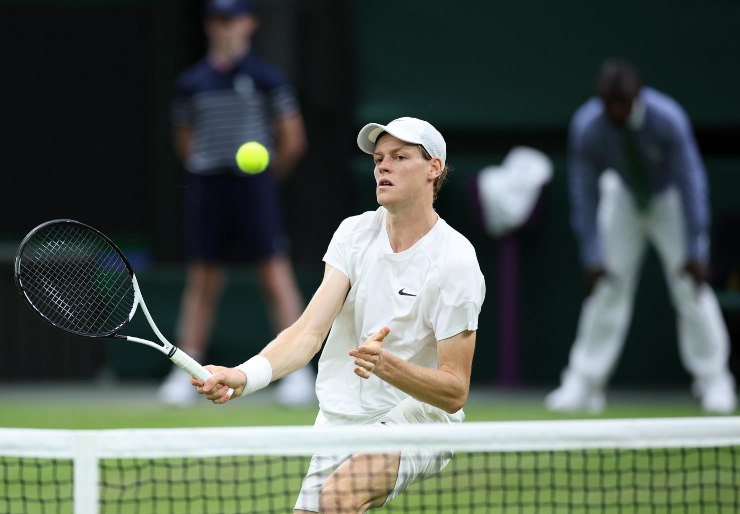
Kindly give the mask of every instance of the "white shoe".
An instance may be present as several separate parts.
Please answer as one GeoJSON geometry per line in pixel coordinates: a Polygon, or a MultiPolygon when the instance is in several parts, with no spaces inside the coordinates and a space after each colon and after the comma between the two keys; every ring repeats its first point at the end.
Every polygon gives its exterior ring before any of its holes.
{"type": "Polygon", "coordinates": [[[569,376],[563,380],[562,384],[559,388],[548,394],[545,400],[545,405],[547,409],[554,412],[569,413],[583,412],[590,414],[599,414],[604,410],[606,403],[605,395],[603,391],[588,385],[582,380],[569,376]]]}
{"type": "Polygon", "coordinates": [[[187,406],[193,404],[198,397],[195,387],[190,384],[190,375],[181,368],[174,366],[158,389],[157,396],[159,400],[165,404],[175,406],[187,406]]]}
{"type": "Polygon", "coordinates": [[[737,404],[734,381],[731,376],[723,375],[715,378],[703,381],[699,387],[702,407],[705,412],[712,414],[730,414],[735,411],[737,404]]]}
{"type": "Polygon", "coordinates": [[[306,406],[316,403],[315,388],[315,381],[316,377],[313,369],[309,364],[281,379],[276,385],[277,400],[280,404],[293,407],[306,406]]]}

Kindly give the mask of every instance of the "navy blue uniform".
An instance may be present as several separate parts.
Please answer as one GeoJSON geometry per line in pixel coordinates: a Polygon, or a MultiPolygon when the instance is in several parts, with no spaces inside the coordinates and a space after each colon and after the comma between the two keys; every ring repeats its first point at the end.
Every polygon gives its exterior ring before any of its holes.
{"type": "Polygon", "coordinates": [[[187,184],[185,203],[187,232],[186,249],[188,259],[212,262],[224,262],[234,259],[253,262],[286,252],[287,248],[280,212],[279,195],[270,169],[258,175],[247,175],[236,168],[235,157],[238,147],[246,141],[259,141],[271,152],[274,147],[274,120],[299,113],[299,108],[294,89],[280,71],[250,53],[229,70],[217,70],[204,58],[177,78],[171,118],[175,127],[193,126],[192,151],[186,160],[187,184]]]}

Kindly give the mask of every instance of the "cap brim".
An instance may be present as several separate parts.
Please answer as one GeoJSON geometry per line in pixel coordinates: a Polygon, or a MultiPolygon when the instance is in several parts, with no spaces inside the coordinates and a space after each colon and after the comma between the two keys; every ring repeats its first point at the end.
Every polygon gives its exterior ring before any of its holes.
{"type": "Polygon", "coordinates": [[[357,138],[357,142],[360,149],[364,152],[371,155],[374,153],[375,145],[378,136],[383,132],[387,131],[387,127],[383,125],[375,123],[371,123],[364,126],[360,131],[357,138]]]}
{"type": "Polygon", "coordinates": [[[378,137],[381,133],[386,132],[396,138],[407,143],[414,144],[423,144],[414,133],[405,132],[402,128],[397,126],[391,129],[387,126],[375,123],[371,123],[364,126],[360,131],[357,139],[358,145],[363,152],[371,155],[375,152],[375,147],[378,137]]]}

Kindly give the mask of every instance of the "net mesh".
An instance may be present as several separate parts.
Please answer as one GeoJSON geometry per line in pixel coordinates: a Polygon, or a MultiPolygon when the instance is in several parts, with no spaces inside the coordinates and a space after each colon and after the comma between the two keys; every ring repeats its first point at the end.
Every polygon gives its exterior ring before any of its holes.
{"type": "Polygon", "coordinates": [[[135,295],[131,276],[124,260],[107,239],[96,231],[78,223],[64,221],[44,225],[36,229],[21,247],[17,258],[16,269],[19,284],[28,300],[41,315],[57,327],[81,335],[110,335],[128,322],[135,300],[135,295]]]}
{"type": "MultiPolygon", "coordinates": [[[[383,512],[416,513],[740,513],[740,418],[667,420],[593,420],[589,423],[558,422],[490,423],[402,427],[399,431],[355,426],[329,431],[307,427],[256,429],[125,430],[76,433],[69,431],[0,430],[0,512],[12,514],[55,513],[266,513],[291,512],[313,452],[344,454],[349,450],[374,453],[400,451],[405,455],[432,450],[456,450],[453,458],[442,472],[414,483],[379,510],[383,512]]],[[[369,481],[364,475],[348,482],[361,491],[369,481]]]]}

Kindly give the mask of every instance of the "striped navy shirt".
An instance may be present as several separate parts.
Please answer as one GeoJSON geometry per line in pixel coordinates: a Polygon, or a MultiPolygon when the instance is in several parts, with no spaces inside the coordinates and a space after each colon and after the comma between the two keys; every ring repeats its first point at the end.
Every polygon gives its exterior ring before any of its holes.
{"type": "Polygon", "coordinates": [[[279,70],[250,53],[229,70],[217,70],[205,58],[181,74],[176,80],[172,111],[172,121],[175,126],[191,125],[194,129],[192,151],[184,166],[190,172],[202,175],[222,173],[227,169],[239,174],[235,165],[234,156],[239,146],[247,141],[259,141],[271,152],[274,146],[274,120],[299,112],[299,106],[294,89],[279,70]]]}
{"type": "MultiPolygon", "coordinates": [[[[678,189],[683,205],[688,257],[692,259],[707,260],[709,251],[708,234],[709,217],[708,194],[705,169],[696,143],[688,116],[677,102],[668,96],[651,88],[643,87],[637,100],[642,115],[634,127],[638,149],[645,163],[648,184],[652,195],[672,186],[678,189]]],[[[570,125],[568,150],[568,161],[573,228],[580,241],[581,258],[585,266],[602,265],[604,261],[602,243],[597,229],[596,214],[598,202],[598,178],[601,172],[607,169],[615,170],[629,188],[630,182],[622,149],[622,129],[610,121],[599,98],[593,97],[577,110],[570,125]]]]}

